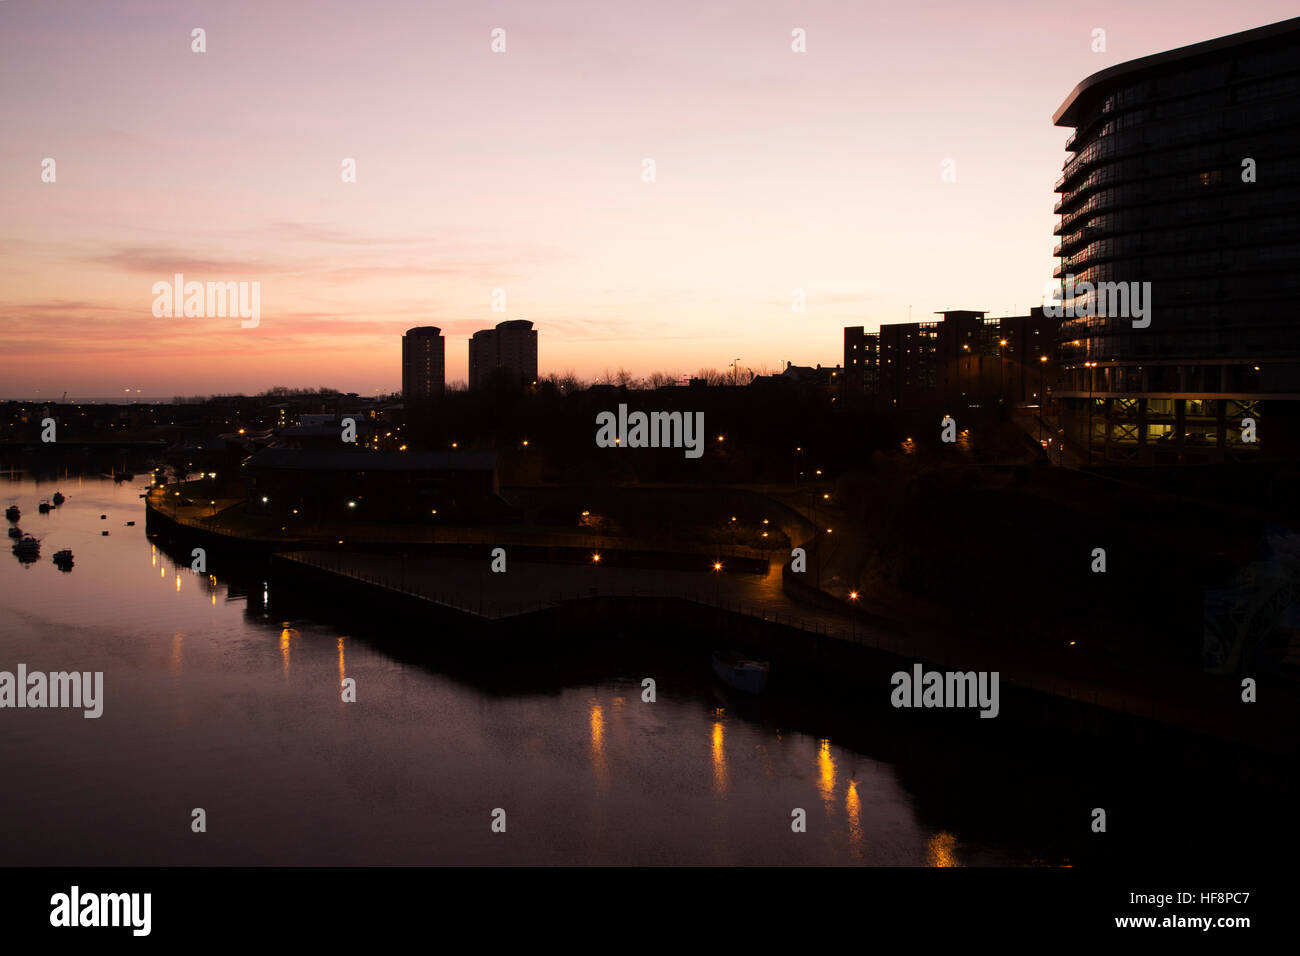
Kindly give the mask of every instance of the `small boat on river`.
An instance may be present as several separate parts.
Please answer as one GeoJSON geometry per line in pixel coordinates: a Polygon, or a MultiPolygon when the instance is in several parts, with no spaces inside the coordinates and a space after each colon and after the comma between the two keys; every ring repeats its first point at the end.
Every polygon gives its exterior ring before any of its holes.
{"type": "Polygon", "coordinates": [[[722,681],[733,688],[755,695],[762,693],[767,685],[770,668],[769,662],[750,659],[736,653],[727,651],[715,651],[712,656],[713,673],[722,681]]]}
{"type": "Polygon", "coordinates": [[[13,553],[21,560],[35,560],[39,555],[40,544],[38,539],[29,534],[17,540],[14,544],[12,548],[13,553]]]}

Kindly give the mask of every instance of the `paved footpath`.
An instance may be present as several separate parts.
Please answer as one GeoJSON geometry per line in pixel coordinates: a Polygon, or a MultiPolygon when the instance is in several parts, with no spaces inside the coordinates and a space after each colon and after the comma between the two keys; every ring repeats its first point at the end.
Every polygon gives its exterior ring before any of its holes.
{"type": "Polygon", "coordinates": [[[766,574],[714,573],[706,562],[700,569],[650,570],[591,565],[560,565],[509,561],[507,573],[492,573],[487,558],[473,561],[443,557],[308,551],[285,554],[280,557],[492,619],[527,613],[565,601],[597,596],[674,597],[868,646],[943,669],[998,671],[1002,681],[1219,737],[1258,745],[1266,749],[1293,751],[1300,724],[1295,698],[1250,705],[1241,703],[1236,683],[1200,674],[1171,674],[1160,678],[1106,668],[1064,647],[1058,653],[962,642],[961,635],[935,632],[891,633],[842,613],[796,603],[781,591],[781,563],[771,563],[766,574]]]}

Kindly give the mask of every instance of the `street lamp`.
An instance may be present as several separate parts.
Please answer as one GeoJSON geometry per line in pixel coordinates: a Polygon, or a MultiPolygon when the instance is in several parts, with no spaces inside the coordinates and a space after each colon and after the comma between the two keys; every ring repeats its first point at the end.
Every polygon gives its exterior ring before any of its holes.
{"type": "Polygon", "coordinates": [[[1039,441],[1041,447],[1042,439],[1042,434],[1043,418],[1045,410],[1044,371],[1048,358],[1045,354],[1040,357],[1040,386],[1038,395],[1039,399],[1039,441]]]}
{"type": "Polygon", "coordinates": [[[1087,459],[1088,465],[1091,466],[1092,462],[1093,414],[1094,369],[1097,365],[1097,362],[1084,362],[1085,366],[1088,370],[1089,392],[1088,414],[1087,459]]]}
{"type": "Polygon", "coordinates": [[[1005,338],[999,340],[999,378],[1000,382],[999,387],[999,405],[1003,402],[1005,395],[1005,367],[1006,361],[1003,349],[1009,344],[1005,338]]]}
{"type": "Polygon", "coordinates": [[[808,494],[814,527],[814,536],[812,542],[812,546],[814,550],[814,558],[816,578],[816,586],[820,589],[820,552],[817,546],[820,529],[817,519],[817,501],[815,493],[810,490],[808,494]]]}

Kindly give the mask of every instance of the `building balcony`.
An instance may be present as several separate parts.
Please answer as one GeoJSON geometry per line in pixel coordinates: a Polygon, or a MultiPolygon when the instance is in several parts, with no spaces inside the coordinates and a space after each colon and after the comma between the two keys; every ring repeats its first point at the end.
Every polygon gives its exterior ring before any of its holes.
{"type": "Polygon", "coordinates": [[[1109,230],[1097,227],[1085,226],[1084,228],[1069,235],[1064,236],[1054,249],[1054,255],[1059,257],[1064,256],[1069,257],[1072,253],[1092,242],[1105,236],[1109,230]]]}

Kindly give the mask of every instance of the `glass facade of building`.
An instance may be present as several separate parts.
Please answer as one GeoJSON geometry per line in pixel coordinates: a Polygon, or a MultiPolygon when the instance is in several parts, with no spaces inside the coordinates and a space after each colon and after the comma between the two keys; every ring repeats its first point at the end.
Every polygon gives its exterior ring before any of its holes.
{"type": "Polygon", "coordinates": [[[1212,462],[1254,457],[1295,457],[1300,379],[1300,318],[1293,307],[1300,289],[1300,18],[1115,66],[1083,81],[1057,111],[1055,124],[1074,128],[1057,193],[1060,311],[1058,401],[1065,441],[1084,461],[1146,464],[1212,462]]]}

